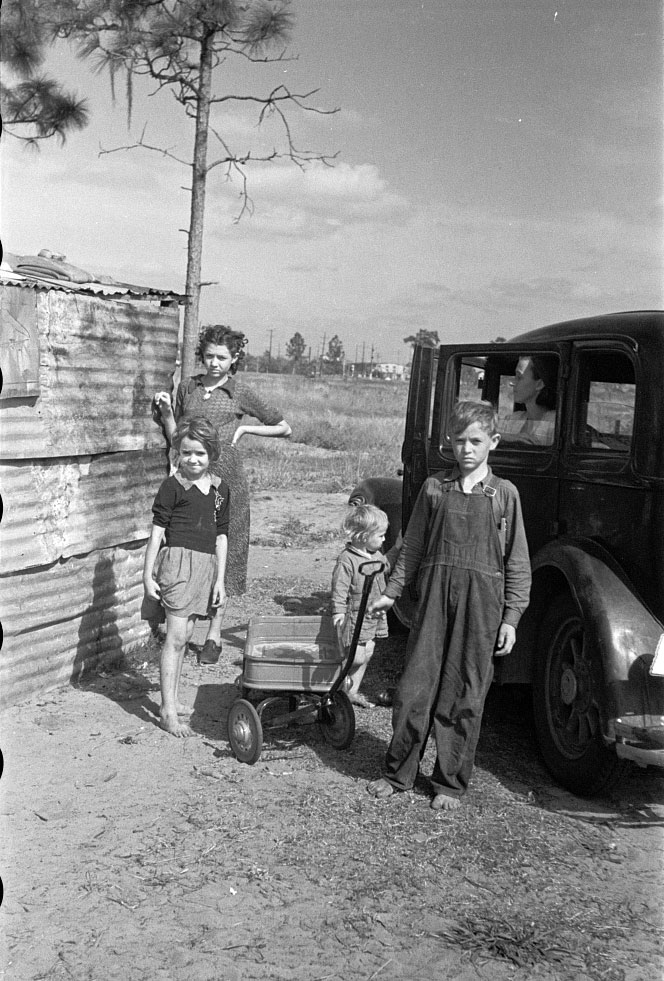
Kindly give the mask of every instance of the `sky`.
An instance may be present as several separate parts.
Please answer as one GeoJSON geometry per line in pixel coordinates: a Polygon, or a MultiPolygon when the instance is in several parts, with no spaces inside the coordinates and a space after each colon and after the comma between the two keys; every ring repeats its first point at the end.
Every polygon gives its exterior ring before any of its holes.
{"type": "MultiPolygon", "coordinates": [[[[403,340],[422,329],[437,331],[441,342],[488,341],[554,322],[620,310],[664,308],[662,4],[653,0],[293,0],[295,24],[287,62],[250,68],[226,63],[218,75],[217,92],[264,94],[281,82],[298,94],[318,89],[310,103],[332,114],[294,112],[290,120],[296,145],[335,157],[332,166],[313,162],[303,171],[286,162],[256,163],[246,172],[254,212],[238,221],[240,185],[213,169],[208,184],[203,269],[202,323],[226,323],[247,333],[251,353],[283,354],[296,330],[316,357],[335,334],[341,338],[348,359],[405,363],[411,349],[403,340]]],[[[189,200],[187,167],[154,151],[124,148],[140,139],[189,160],[194,135],[172,95],[137,84],[130,131],[121,84],[113,101],[108,80],[64,45],[50,53],[46,69],[89,103],[90,123],[86,130],[32,152],[5,134],[0,147],[0,232],[4,249],[28,255],[47,247],[80,267],[127,282],[179,291],[184,288],[189,200]]],[[[273,120],[261,131],[247,109],[223,106],[214,124],[234,148],[260,150],[279,137],[273,120]]]]}

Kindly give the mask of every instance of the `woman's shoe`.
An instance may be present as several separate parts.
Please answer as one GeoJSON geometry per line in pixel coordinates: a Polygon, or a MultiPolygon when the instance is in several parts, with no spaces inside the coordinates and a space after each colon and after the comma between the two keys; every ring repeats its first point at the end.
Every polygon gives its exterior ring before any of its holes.
{"type": "Polygon", "coordinates": [[[375,698],[376,705],[377,704],[384,707],[392,706],[395,689],[389,688],[378,693],[375,698]]]}
{"type": "Polygon", "coordinates": [[[222,645],[208,639],[197,654],[197,659],[199,664],[216,664],[218,661],[222,651],[222,645]]]}

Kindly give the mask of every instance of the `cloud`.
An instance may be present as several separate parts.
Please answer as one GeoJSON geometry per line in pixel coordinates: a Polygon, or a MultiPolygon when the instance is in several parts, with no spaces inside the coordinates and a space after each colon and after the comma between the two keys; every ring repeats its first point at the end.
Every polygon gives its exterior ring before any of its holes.
{"type": "MultiPolygon", "coordinates": [[[[329,235],[346,226],[370,222],[383,223],[403,221],[411,208],[408,198],[391,190],[376,166],[369,164],[351,165],[342,161],[331,167],[316,161],[301,169],[290,163],[258,164],[247,168],[248,190],[253,206],[252,218],[242,226],[246,236],[277,236],[296,237],[329,235]]],[[[239,178],[217,185],[210,181],[209,194],[228,216],[230,209],[238,210],[238,196],[241,190],[239,178]]]]}

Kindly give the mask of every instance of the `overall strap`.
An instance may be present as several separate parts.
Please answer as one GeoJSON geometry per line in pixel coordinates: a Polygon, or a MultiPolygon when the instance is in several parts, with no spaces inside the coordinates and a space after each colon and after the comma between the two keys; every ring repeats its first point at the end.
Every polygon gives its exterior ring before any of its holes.
{"type": "Polygon", "coordinates": [[[501,482],[501,479],[492,474],[485,484],[483,490],[484,495],[490,498],[494,516],[499,536],[502,554],[504,559],[506,552],[506,539],[507,531],[506,520],[501,506],[498,499],[497,490],[501,482]]]}

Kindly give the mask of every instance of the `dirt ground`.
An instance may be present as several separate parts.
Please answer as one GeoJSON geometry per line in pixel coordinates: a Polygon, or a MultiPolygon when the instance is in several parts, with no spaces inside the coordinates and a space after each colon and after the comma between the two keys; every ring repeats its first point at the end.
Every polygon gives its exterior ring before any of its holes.
{"type": "MultiPolygon", "coordinates": [[[[378,774],[390,732],[390,709],[357,710],[356,738],[346,752],[328,747],[315,724],[300,724],[266,735],[262,756],[253,767],[236,762],[227,743],[226,717],[236,691],[248,619],[258,613],[316,613],[324,610],[345,496],[299,494],[276,500],[260,494],[253,501],[250,589],[229,603],[221,664],[199,668],[191,656],[185,662],[182,694],[193,706],[194,739],[177,740],[158,729],[158,648],[151,642],[120,666],[72,687],[29,700],[5,712],[2,727],[2,876],[5,892],[0,918],[3,941],[2,977],[26,981],[190,981],[385,981],[569,979],[575,981],[653,981],[662,976],[664,775],[634,768],[610,799],[576,799],[553,784],[536,755],[527,697],[520,691],[493,691],[488,702],[472,788],[460,810],[447,815],[429,810],[426,777],[409,793],[376,803],[365,791],[366,782],[378,774]]],[[[370,695],[397,678],[405,638],[397,635],[382,643],[367,673],[365,688],[370,695]]],[[[428,749],[422,771],[429,774],[433,757],[428,749]]]]}

